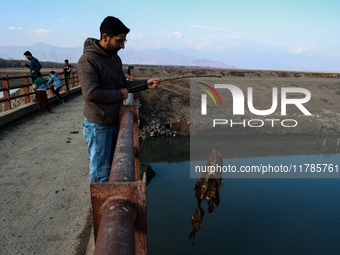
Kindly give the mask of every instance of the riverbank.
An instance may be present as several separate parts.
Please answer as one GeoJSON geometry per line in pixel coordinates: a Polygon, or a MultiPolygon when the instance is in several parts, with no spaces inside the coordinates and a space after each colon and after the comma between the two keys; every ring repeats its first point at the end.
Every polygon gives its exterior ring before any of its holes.
{"type": "MultiPolygon", "coordinates": [[[[311,92],[311,99],[305,105],[313,116],[304,116],[300,110],[295,107],[288,108],[291,116],[285,119],[293,117],[299,124],[293,129],[273,128],[269,125],[260,129],[247,128],[228,129],[224,132],[231,134],[285,134],[336,135],[340,134],[340,73],[330,72],[273,71],[269,70],[232,70],[210,69],[148,68],[135,67],[136,79],[155,77],[167,78],[192,75],[205,75],[220,76],[220,78],[211,78],[208,82],[212,87],[214,83],[231,84],[238,86],[246,96],[248,87],[253,87],[254,95],[254,105],[259,109],[269,109],[272,101],[272,87],[277,87],[279,92],[281,87],[306,88],[311,92]]],[[[182,135],[186,136],[190,134],[190,119],[198,116],[190,116],[190,103],[200,105],[200,97],[190,102],[190,79],[179,80],[162,82],[156,90],[137,93],[140,100],[140,112],[141,124],[140,129],[143,139],[167,135],[163,132],[170,124],[171,135],[182,135]]],[[[234,120],[239,121],[254,119],[265,119],[265,117],[259,117],[246,110],[244,116],[234,120]]],[[[201,122],[198,129],[191,130],[191,135],[201,134],[207,129],[201,122]]],[[[216,111],[226,111],[228,116],[232,116],[232,104],[230,103],[227,108],[216,108],[216,111]]],[[[270,117],[272,119],[283,119],[279,107],[270,117]]],[[[200,78],[191,79],[193,83],[200,82],[200,78]]],[[[232,102],[231,95],[226,102],[232,102]]]]}

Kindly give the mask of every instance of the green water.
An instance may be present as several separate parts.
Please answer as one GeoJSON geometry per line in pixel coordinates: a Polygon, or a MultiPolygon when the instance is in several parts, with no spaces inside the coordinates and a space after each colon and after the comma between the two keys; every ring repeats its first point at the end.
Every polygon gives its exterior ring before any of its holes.
{"type": "MultiPolygon", "coordinates": [[[[197,201],[194,195],[194,187],[197,179],[190,179],[189,139],[185,138],[163,139],[149,141],[141,144],[141,162],[150,164],[156,173],[147,188],[148,218],[148,246],[149,254],[229,254],[276,254],[340,254],[340,238],[340,179],[223,179],[223,185],[220,191],[220,205],[209,215],[206,204],[202,201],[202,208],[205,212],[201,229],[197,233],[194,245],[188,238],[192,229],[191,218],[197,207],[197,201]],[[167,161],[167,155],[171,155],[167,161]]],[[[294,155],[294,160],[303,160],[305,156],[312,160],[325,160],[339,164],[339,154],[315,154],[313,155],[294,155]]],[[[286,160],[291,156],[283,155],[275,156],[271,155],[268,160],[286,160]]],[[[237,157],[229,160],[237,161],[241,159],[237,157]]],[[[241,160],[259,160],[259,158],[241,160]]],[[[266,160],[262,155],[261,160],[266,160]]]]}

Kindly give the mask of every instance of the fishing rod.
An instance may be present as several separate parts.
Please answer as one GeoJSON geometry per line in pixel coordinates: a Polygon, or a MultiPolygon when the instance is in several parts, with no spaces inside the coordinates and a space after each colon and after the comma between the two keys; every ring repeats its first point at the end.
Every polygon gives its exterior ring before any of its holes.
{"type": "MultiPolygon", "coordinates": [[[[192,75],[188,76],[182,76],[170,78],[161,79],[160,83],[161,82],[168,81],[178,80],[179,79],[196,78],[209,77],[222,78],[222,76],[214,75],[192,75]]],[[[138,85],[133,87],[129,88],[128,92],[130,93],[137,92],[139,88],[140,88],[146,85],[152,85],[153,83],[154,82],[150,82],[150,83],[138,85]]]]}

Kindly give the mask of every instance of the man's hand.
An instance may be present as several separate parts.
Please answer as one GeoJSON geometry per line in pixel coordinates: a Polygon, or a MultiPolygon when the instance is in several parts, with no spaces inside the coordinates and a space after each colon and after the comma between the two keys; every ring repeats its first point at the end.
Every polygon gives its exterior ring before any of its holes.
{"type": "Polygon", "coordinates": [[[159,84],[162,80],[163,79],[154,78],[150,78],[152,79],[147,80],[147,83],[151,85],[148,85],[148,88],[151,89],[155,89],[159,84]]]}
{"type": "Polygon", "coordinates": [[[23,62],[22,61],[21,66],[25,66],[25,63],[23,62]]]}
{"type": "Polygon", "coordinates": [[[127,99],[128,97],[128,91],[125,87],[124,89],[120,89],[120,90],[123,94],[124,95],[124,99],[127,99]]]}

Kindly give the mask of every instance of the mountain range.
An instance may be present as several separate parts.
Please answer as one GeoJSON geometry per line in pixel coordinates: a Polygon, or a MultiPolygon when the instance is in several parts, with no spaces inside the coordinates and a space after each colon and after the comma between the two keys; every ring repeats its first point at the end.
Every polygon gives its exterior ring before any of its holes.
{"type": "MultiPolygon", "coordinates": [[[[142,50],[128,47],[125,49],[118,52],[124,64],[136,64],[159,65],[170,65],[193,66],[229,69],[235,67],[225,63],[221,62],[208,60],[203,58],[198,58],[187,56],[172,50],[161,48],[150,50],[142,50]]],[[[72,63],[76,63],[82,54],[83,48],[81,47],[76,47],[72,48],[66,47],[58,47],[43,43],[39,43],[28,46],[0,46],[0,58],[7,59],[24,59],[23,53],[28,50],[31,52],[34,57],[41,61],[63,62],[67,59],[72,63]]]]}

